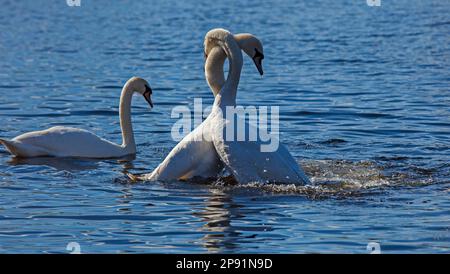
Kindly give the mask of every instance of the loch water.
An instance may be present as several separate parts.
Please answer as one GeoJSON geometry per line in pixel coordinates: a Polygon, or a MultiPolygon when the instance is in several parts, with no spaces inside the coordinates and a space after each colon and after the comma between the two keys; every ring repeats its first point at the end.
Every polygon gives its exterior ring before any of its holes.
{"type": "Polygon", "coordinates": [[[366,0],[274,1],[204,1],[81,1],[81,7],[68,7],[65,1],[2,1],[0,12],[0,138],[11,138],[25,132],[61,125],[84,128],[117,143],[121,142],[118,107],[121,86],[133,75],[147,79],[152,87],[155,107],[151,111],[142,97],[133,97],[132,116],[138,151],[135,158],[102,160],[41,158],[19,159],[11,157],[4,148],[0,148],[0,253],[68,253],[67,244],[77,242],[83,253],[217,253],[368,253],[367,243],[378,242],[382,253],[449,253],[450,247],[450,1],[382,0],[379,7],[367,5],[366,0]],[[249,32],[258,36],[264,43],[264,76],[260,77],[249,58],[245,57],[237,101],[243,105],[279,106],[281,139],[314,182],[311,186],[245,184],[228,186],[220,180],[207,182],[171,182],[131,183],[123,172],[142,173],[154,169],[176,143],[171,137],[171,128],[176,120],[169,116],[176,105],[192,107],[195,98],[202,98],[204,106],[210,105],[213,99],[204,77],[203,39],[206,31],[221,26],[234,33],[249,32]]]}

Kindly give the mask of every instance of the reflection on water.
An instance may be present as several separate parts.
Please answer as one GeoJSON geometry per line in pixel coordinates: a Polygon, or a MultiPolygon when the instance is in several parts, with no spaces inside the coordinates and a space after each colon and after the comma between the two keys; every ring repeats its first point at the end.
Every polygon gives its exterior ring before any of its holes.
{"type": "Polygon", "coordinates": [[[204,207],[198,211],[193,213],[196,216],[200,217],[204,224],[201,230],[205,232],[201,240],[203,246],[210,252],[219,252],[230,251],[234,248],[236,248],[237,242],[236,240],[242,235],[231,225],[232,220],[236,220],[240,216],[239,211],[239,207],[242,207],[233,202],[232,197],[221,190],[213,189],[210,197],[208,197],[204,204],[204,207]]]}
{"type": "Polygon", "coordinates": [[[75,159],[47,157],[27,158],[17,158],[15,157],[6,163],[13,165],[37,165],[48,166],[59,170],[72,171],[70,172],[85,170],[92,170],[98,168],[98,165],[96,161],[79,160],[75,159]]]}
{"type": "MultiPolygon", "coordinates": [[[[20,157],[12,157],[7,163],[11,165],[31,165],[46,166],[51,167],[57,170],[61,170],[73,172],[79,171],[96,170],[99,166],[99,162],[105,160],[95,159],[71,158],[45,157],[22,158],[20,157]]],[[[128,155],[130,156],[123,157],[119,159],[109,160],[118,163],[122,163],[123,167],[125,171],[134,168],[131,161],[135,159],[135,155],[128,155]]]]}

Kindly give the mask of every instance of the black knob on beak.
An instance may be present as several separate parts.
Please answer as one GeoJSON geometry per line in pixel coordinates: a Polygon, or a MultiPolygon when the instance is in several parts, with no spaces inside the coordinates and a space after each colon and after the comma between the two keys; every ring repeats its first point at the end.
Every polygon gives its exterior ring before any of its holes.
{"type": "Polygon", "coordinates": [[[153,108],[153,104],[151,98],[152,93],[152,89],[148,86],[146,84],[145,88],[145,92],[143,94],[144,97],[146,101],[147,101],[151,108],[153,108]]]}
{"type": "Polygon", "coordinates": [[[255,48],[255,54],[252,59],[253,59],[254,62],[257,69],[261,76],[263,75],[262,60],[264,59],[264,55],[255,48]]]}

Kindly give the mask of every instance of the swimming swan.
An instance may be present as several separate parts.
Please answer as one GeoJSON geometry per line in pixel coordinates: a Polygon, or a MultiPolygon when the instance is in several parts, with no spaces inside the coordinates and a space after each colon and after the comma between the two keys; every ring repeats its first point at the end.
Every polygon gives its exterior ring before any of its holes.
{"type": "Polygon", "coordinates": [[[97,158],[110,158],[121,157],[136,153],[136,146],[131,122],[130,111],[132,96],[134,92],[141,93],[152,108],[153,106],[151,99],[152,91],[147,81],[141,78],[133,77],[127,81],[123,88],[121,93],[119,110],[123,141],[122,145],[118,145],[102,138],[88,131],[81,129],[68,127],[56,126],[46,130],[30,132],[18,136],[11,140],[0,139],[0,143],[2,143],[10,153],[16,156],[21,157],[53,156],[58,157],[74,157],[97,158]]]}
{"type": "MultiPolygon", "coordinates": [[[[262,152],[261,147],[262,143],[260,139],[256,141],[246,141],[227,140],[226,132],[229,127],[236,128],[239,118],[235,119],[235,113],[228,113],[227,107],[233,107],[236,103],[236,95],[243,63],[242,53],[232,34],[224,29],[213,29],[206,36],[210,38],[205,43],[205,49],[219,46],[223,49],[227,56],[229,61],[229,69],[228,76],[221,90],[216,96],[211,113],[205,121],[206,125],[210,127],[205,130],[209,133],[215,149],[225,167],[232,175],[238,183],[258,182],[265,183],[271,182],[276,183],[299,184],[305,184],[310,183],[306,175],[286,148],[281,143],[276,150],[272,152],[262,152]]],[[[246,129],[250,125],[246,122],[246,129]]]]}
{"type": "MultiPolygon", "coordinates": [[[[216,151],[212,142],[208,137],[208,118],[206,120],[181,140],[170,152],[154,171],[148,174],[138,175],[127,174],[133,181],[142,180],[185,180],[197,177],[207,178],[212,177],[217,177],[218,173],[223,170],[223,165],[216,151]]],[[[221,47],[205,47],[205,74],[207,81],[215,97],[217,95],[225,82],[223,66],[227,56],[221,47]]],[[[262,64],[263,54],[263,49],[260,41],[252,34],[244,33],[233,36],[241,49],[254,61],[256,67],[261,75],[263,74],[262,64]]],[[[206,34],[205,41],[205,45],[210,38],[206,34]]]]}

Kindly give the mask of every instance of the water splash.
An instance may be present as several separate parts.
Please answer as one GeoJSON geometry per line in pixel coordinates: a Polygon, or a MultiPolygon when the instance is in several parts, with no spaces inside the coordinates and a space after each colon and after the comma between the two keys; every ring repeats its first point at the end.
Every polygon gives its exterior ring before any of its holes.
{"type": "MultiPolygon", "coordinates": [[[[258,182],[254,182],[245,184],[237,184],[225,176],[213,182],[213,186],[219,188],[225,188],[230,191],[248,190],[253,191],[259,191],[274,194],[303,195],[311,199],[338,198],[354,197],[366,195],[372,195],[382,192],[388,187],[409,186],[422,186],[434,183],[433,178],[421,176],[419,172],[392,173],[384,166],[372,161],[359,161],[355,162],[346,160],[311,160],[302,162],[301,164],[313,184],[309,185],[281,184],[271,183],[262,184],[258,182]]],[[[426,174],[429,175],[431,171],[427,170],[426,174]]]]}

